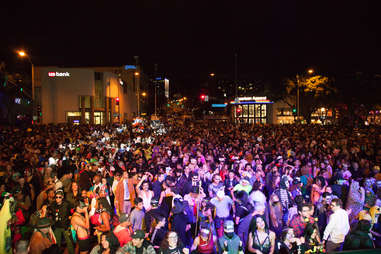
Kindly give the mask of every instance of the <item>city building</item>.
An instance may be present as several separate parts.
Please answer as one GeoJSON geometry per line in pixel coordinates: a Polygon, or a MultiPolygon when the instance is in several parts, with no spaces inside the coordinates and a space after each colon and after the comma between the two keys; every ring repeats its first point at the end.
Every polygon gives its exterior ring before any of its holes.
{"type": "Polygon", "coordinates": [[[78,123],[103,124],[121,122],[131,119],[139,114],[140,110],[138,101],[141,85],[141,81],[143,74],[139,72],[139,69],[132,65],[124,65],[126,66],[108,67],[90,67],[68,68],[61,67],[39,66],[34,68],[34,105],[35,109],[34,120],[39,123],[45,124],[54,123],[70,123],[74,124],[78,123]]]}
{"type": "Polygon", "coordinates": [[[239,97],[234,101],[229,102],[232,106],[232,119],[236,122],[242,123],[261,124],[269,124],[274,123],[274,119],[272,107],[273,101],[268,100],[266,96],[257,97],[253,96],[248,97],[239,97]]]}

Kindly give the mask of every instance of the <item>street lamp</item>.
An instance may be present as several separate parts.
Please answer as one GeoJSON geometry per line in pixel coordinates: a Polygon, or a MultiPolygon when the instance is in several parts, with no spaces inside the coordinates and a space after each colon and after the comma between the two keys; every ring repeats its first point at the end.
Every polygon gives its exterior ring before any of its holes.
{"type": "Polygon", "coordinates": [[[309,74],[313,74],[314,72],[314,70],[313,69],[309,69],[308,72],[309,74]]]}
{"type": "Polygon", "coordinates": [[[27,56],[24,50],[20,50],[17,52],[20,57],[24,57],[27,56]]]}
{"type": "Polygon", "coordinates": [[[142,92],[141,96],[142,95],[144,97],[148,94],[146,92],[142,92]]]}
{"type": "Polygon", "coordinates": [[[32,119],[34,118],[35,114],[35,89],[34,70],[34,65],[31,59],[31,57],[30,55],[25,52],[27,51],[20,49],[22,50],[17,50],[17,53],[19,57],[23,58],[27,58],[30,64],[31,64],[31,68],[32,88],[32,119]]]}
{"type": "Polygon", "coordinates": [[[216,76],[215,75],[215,73],[210,73],[209,75],[212,77],[216,76]]]}

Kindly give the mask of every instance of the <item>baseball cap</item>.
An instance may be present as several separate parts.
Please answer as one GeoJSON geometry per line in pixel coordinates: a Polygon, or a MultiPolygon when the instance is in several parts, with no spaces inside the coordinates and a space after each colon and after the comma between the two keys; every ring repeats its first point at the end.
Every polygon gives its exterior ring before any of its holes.
{"type": "Polygon", "coordinates": [[[135,239],[144,239],[145,237],[145,232],[142,230],[137,230],[133,233],[132,238],[135,239]]]}
{"type": "Polygon", "coordinates": [[[232,220],[226,220],[224,223],[224,230],[227,234],[228,233],[234,232],[234,224],[232,220]]]}

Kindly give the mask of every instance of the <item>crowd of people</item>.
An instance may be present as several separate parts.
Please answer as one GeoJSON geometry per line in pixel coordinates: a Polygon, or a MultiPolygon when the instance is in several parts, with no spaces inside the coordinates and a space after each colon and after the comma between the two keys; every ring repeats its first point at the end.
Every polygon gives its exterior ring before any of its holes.
{"type": "Polygon", "coordinates": [[[166,131],[156,134],[148,125],[136,132],[131,125],[118,126],[62,125],[40,125],[27,128],[0,128],[0,191],[1,195],[0,228],[0,253],[78,253],[159,254],[218,253],[228,254],[245,253],[330,253],[337,250],[351,250],[381,248],[381,133],[380,128],[366,126],[356,128],[341,126],[299,125],[247,125],[224,123],[165,123],[166,131]]]}

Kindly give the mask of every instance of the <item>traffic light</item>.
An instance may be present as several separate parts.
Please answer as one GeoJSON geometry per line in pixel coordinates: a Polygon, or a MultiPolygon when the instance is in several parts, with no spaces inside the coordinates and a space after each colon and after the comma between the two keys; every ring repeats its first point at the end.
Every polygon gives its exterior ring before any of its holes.
{"type": "Polygon", "coordinates": [[[204,101],[205,101],[206,95],[205,94],[201,94],[200,97],[201,100],[204,101]]]}
{"type": "Polygon", "coordinates": [[[115,99],[116,105],[119,105],[119,101],[120,101],[119,97],[116,97],[115,99]]]}
{"type": "Polygon", "coordinates": [[[236,114],[239,115],[241,114],[242,110],[241,108],[237,107],[236,110],[236,114]]]}
{"type": "Polygon", "coordinates": [[[293,116],[294,115],[298,114],[297,113],[297,108],[296,110],[295,105],[292,109],[293,116]]]}
{"type": "Polygon", "coordinates": [[[20,91],[23,92],[23,88],[21,86],[20,91]]]}

